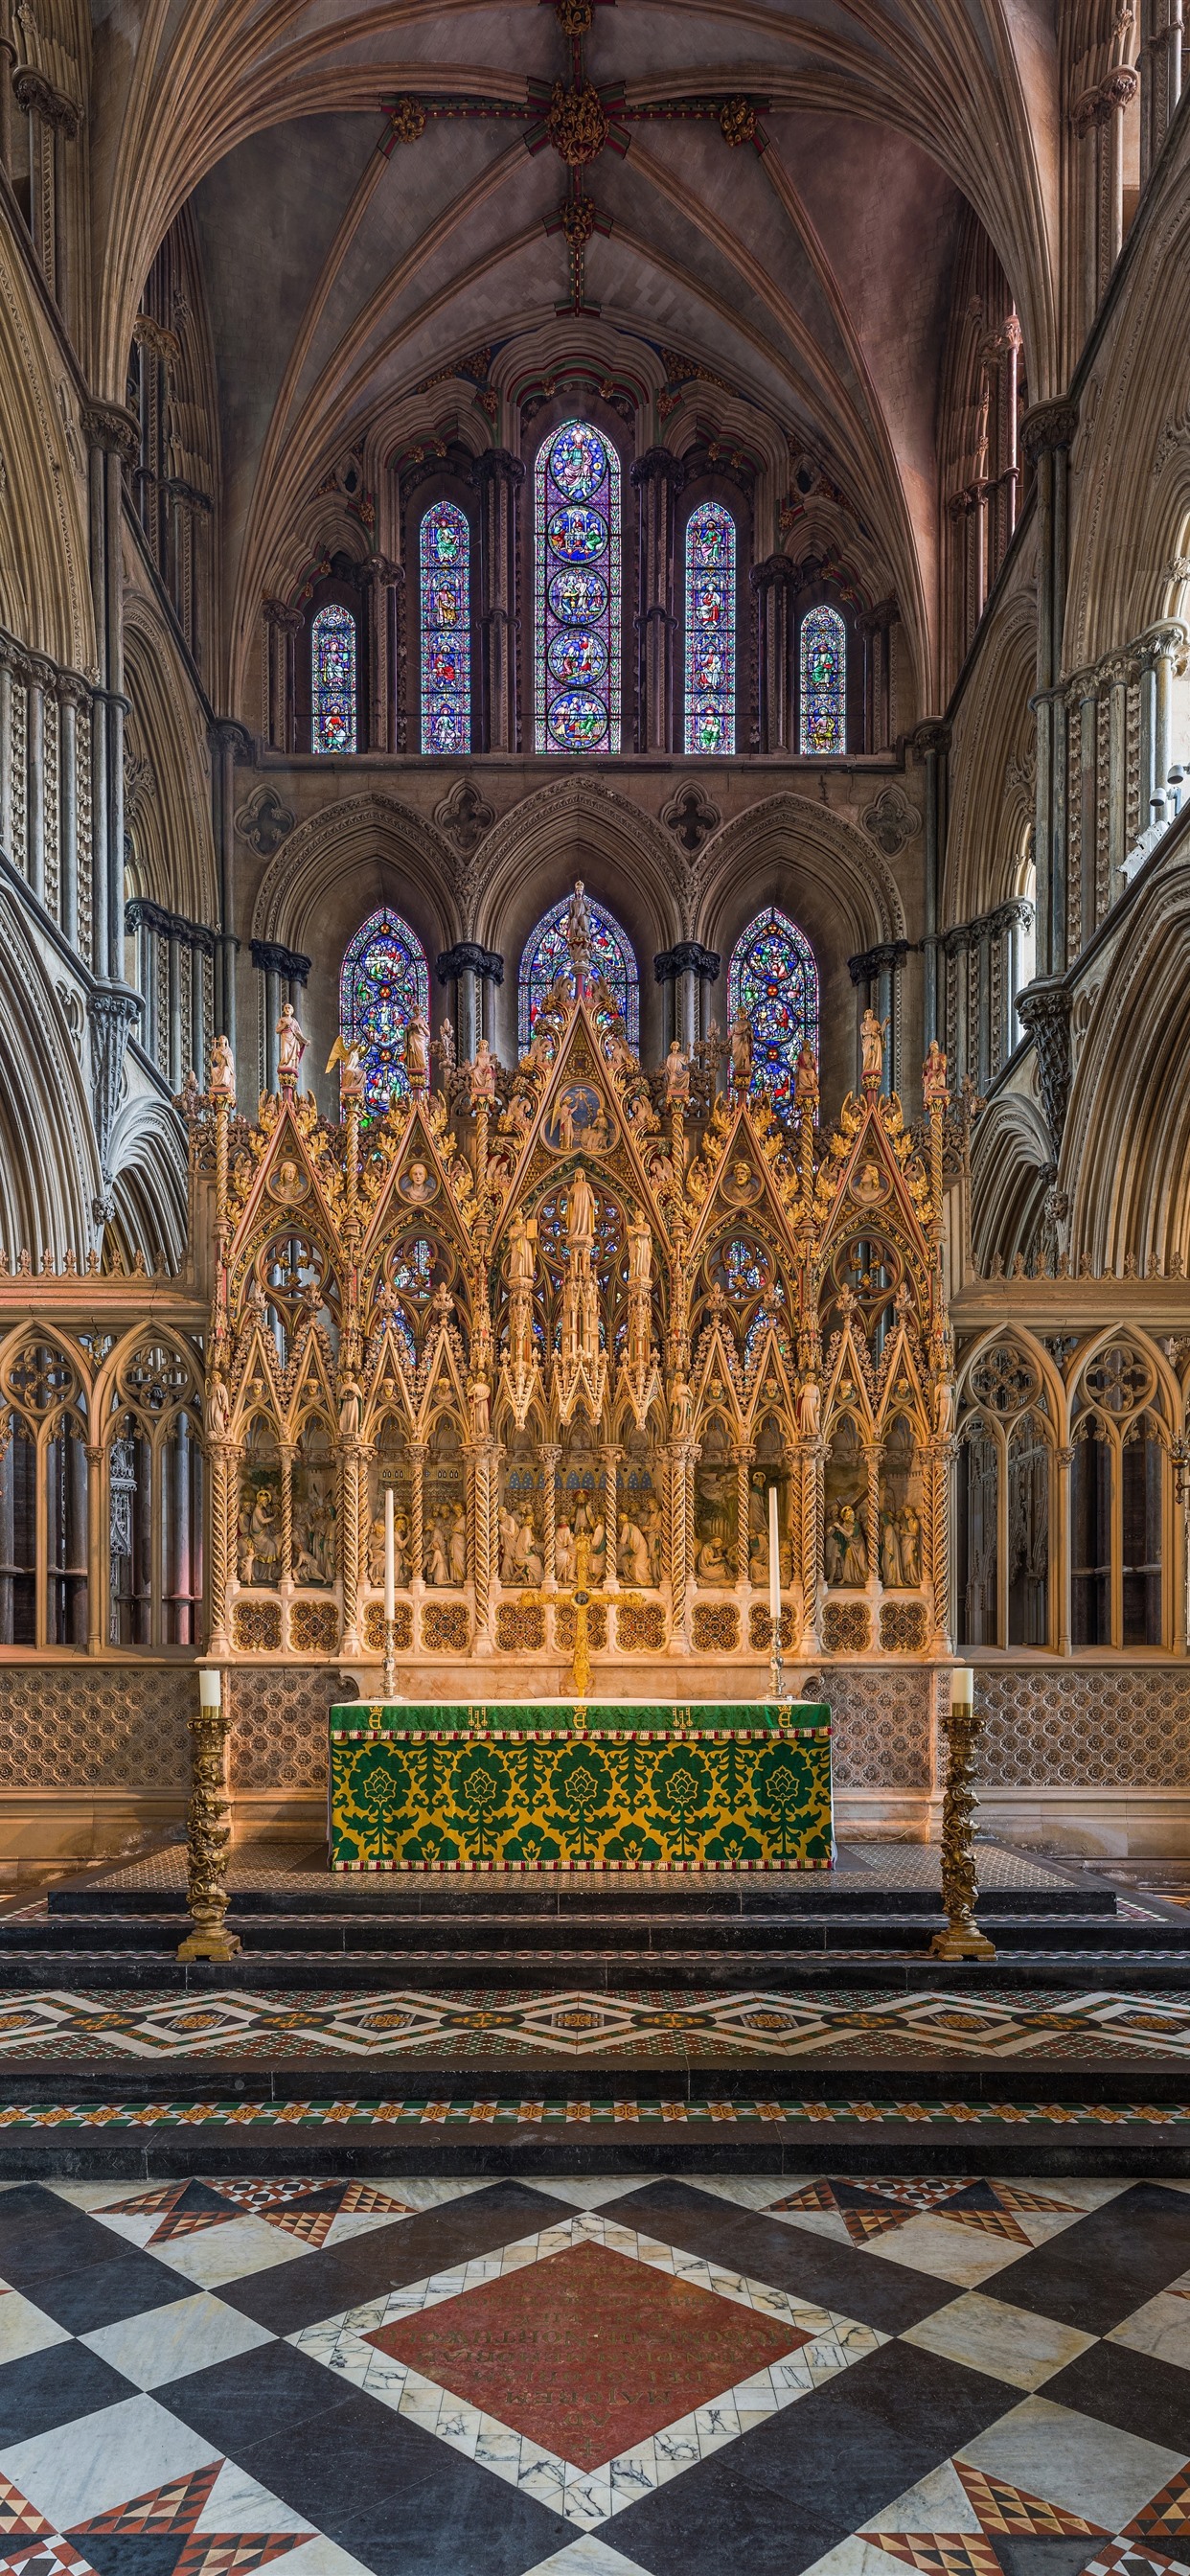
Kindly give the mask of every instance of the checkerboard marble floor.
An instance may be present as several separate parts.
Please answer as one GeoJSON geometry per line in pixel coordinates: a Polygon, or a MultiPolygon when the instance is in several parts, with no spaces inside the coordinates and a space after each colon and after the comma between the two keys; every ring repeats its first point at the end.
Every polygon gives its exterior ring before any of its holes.
{"type": "Polygon", "coordinates": [[[857,2178],[310,2181],[24,2182],[0,2190],[0,2576],[240,2576],[284,2558],[287,2576],[641,2576],[895,2576],[888,2562],[950,2576],[1190,2576],[1190,2182],[857,2178]]]}

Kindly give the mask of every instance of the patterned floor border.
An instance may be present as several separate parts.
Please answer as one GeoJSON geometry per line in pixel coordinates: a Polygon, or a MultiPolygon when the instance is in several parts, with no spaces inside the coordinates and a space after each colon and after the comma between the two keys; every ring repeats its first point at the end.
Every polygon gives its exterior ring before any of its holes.
{"type": "Polygon", "coordinates": [[[266,2102],[181,2100],[143,2103],[11,2104],[0,2107],[0,2129],[123,2128],[207,2126],[304,2127],[367,2125],[497,2126],[504,2129],[592,2125],[638,2126],[648,2122],[690,2126],[756,2121],[771,2124],[977,2125],[1152,2126],[1190,2128],[1190,2104],[1112,2103],[1019,2104],[993,2101],[922,2103],[910,2100],[832,2099],[681,2100],[657,2099],[492,2100],[344,2100],[266,2102]]]}

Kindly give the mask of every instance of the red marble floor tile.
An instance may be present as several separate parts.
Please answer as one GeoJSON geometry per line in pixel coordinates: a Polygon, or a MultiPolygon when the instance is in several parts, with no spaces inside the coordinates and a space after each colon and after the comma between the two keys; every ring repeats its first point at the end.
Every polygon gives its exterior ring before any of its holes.
{"type": "Polygon", "coordinates": [[[374,2332],[365,2340],[583,2470],[591,2470],[812,2339],[805,2333],[601,2246],[590,2244],[573,2247],[374,2332]]]}

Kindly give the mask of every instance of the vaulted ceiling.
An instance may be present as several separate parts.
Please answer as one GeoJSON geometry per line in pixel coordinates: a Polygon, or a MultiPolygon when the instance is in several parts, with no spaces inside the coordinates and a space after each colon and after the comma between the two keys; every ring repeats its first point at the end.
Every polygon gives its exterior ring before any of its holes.
{"type": "Polygon", "coordinates": [[[607,100],[622,90],[629,118],[577,171],[532,125],[526,87],[573,81],[576,65],[563,19],[585,14],[580,0],[393,0],[381,7],[271,0],[119,0],[94,27],[101,110],[93,133],[104,339],[97,366],[117,399],[143,279],[170,221],[192,199],[208,290],[221,413],[223,591],[232,626],[274,581],[288,508],[344,450],[406,428],[427,377],[445,378],[477,344],[543,361],[585,346],[656,394],[674,352],[703,374],[713,419],[782,449],[802,438],[840,483],[899,597],[927,673],[937,612],[939,390],[960,245],[972,212],[985,229],[1017,299],[1033,396],[1056,388],[1057,66],[1052,14],[1033,0],[596,0],[583,41],[583,75],[607,100]],[[577,184],[599,213],[584,255],[586,315],[569,316],[567,240],[546,228],[577,184]],[[386,98],[506,106],[510,117],[431,114],[419,136],[383,152],[386,98]],[[633,109],[735,98],[756,105],[760,140],[731,145],[715,114],[641,119],[633,109]]]}

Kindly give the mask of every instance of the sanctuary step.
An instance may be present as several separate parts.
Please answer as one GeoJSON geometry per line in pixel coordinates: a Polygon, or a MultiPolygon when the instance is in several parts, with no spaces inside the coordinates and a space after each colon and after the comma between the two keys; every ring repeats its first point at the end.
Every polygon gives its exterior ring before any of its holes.
{"type": "Polygon", "coordinates": [[[981,1845],[979,1914],[999,1954],[993,1961],[945,1965],[930,1957],[929,1942],[942,1923],[938,1853],[915,1846],[844,1846],[832,1874],[547,1873],[329,1877],[321,1854],[239,1855],[231,1863],[229,1923],[243,1947],[227,1967],[177,1961],[185,1928],[185,1854],[182,1846],[54,1885],[43,1898],[0,1915],[0,1988],[24,1991],[65,1978],[80,1988],[376,1989],[399,1983],[454,1991],[513,1981],[555,1991],[578,1985],[641,1990],[868,1987],[888,1990],[1040,1983],[1190,1985],[1190,1918],[1162,1898],[1124,1898],[1110,1883],[998,1845],[981,1845]]]}

